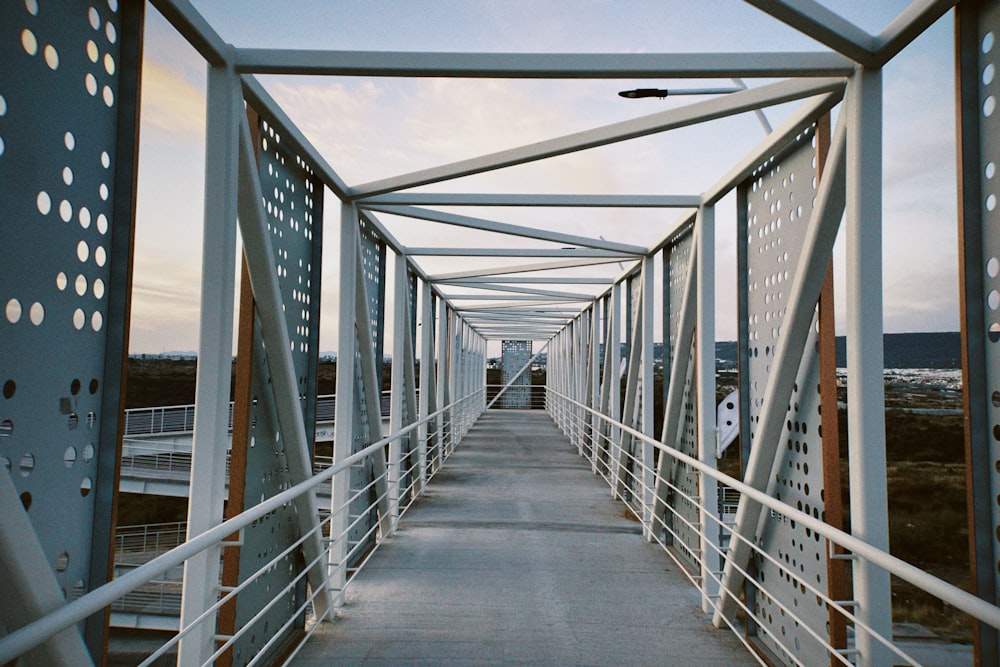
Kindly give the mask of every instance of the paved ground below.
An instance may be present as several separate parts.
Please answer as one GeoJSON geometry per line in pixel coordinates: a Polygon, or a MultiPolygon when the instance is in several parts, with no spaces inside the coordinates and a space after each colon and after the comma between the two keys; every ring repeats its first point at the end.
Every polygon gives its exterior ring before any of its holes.
{"type": "Polygon", "coordinates": [[[757,664],[730,633],[714,629],[701,611],[699,595],[659,548],[643,540],[639,524],[625,516],[624,506],[612,500],[610,490],[541,411],[493,411],[485,414],[436,476],[424,496],[401,520],[399,533],[381,547],[351,587],[336,621],[322,626],[295,659],[295,665],[726,665],[757,664]]]}

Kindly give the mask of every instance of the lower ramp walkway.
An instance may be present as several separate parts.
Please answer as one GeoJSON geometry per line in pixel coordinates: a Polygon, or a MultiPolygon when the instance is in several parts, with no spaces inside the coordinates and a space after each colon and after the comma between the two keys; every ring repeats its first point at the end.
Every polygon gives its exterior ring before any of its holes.
{"type": "Polygon", "coordinates": [[[700,609],[700,596],[660,549],[642,539],[640,524],[626,517],[624,506],[612,500],[610,488],[594,475],[543,411],[504,411],[486,412],[432,482],[423,498],[406,514],[395,537],[385,542],[349,589],[338,619],[319,628],[294,661],[295,665],[480,665],[513,664],[580,665],[741,665],[757,663],[728,631],[715,630],[700,609]]]}

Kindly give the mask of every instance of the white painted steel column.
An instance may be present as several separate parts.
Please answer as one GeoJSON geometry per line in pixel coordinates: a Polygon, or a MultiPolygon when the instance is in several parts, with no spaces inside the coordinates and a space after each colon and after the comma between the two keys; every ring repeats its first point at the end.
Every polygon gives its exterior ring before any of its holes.
{"type": "MultiPolygon", "coordinates": [[[[450,364],[449,354],[450,350],[449,343],[449,309],[443,298],[438,300],[438,313],[436,330],[438,347],[437,372],[437,408],[441,409],[448,405],[449,383],[450,374],[449,369],[450,364]]],[[[447,445],[445,435],[445,427],[451,411],[447,411],[437,417],[437,432],[435,449],[437,460],[434,465],[436,470],[443,461],[447,445]]]]}
{"type": "MultiPolygon", "coordinates": [[[[429,409],[434,399],[433,379],[434,369],[434,351],[432,293],[430,283],[422,280],[421,287],[421,324],[420,385],[419,417],[421,421],[434,411],[429,409]]],[[[418,492],[422,491],[427,479],[428,435],[430,430],[429,426],[425,421],[418,429],[418,492]]]]}
{"type": "MultiPolygon", "coordinates": [[[[609,383],[610,395],[608,415],[613,421],[620,421],[621,415],[621,388],[620,384],[621,350],[621,304],[622,300],[621,289],[621,283],[617,283],[612,287],[611,302],[611,335],[607,345],[606,354],[610,355],[610,376],[606,379],[609,383]]],[[[613,451],[614,443],[621,444],[621,431],[619,427],[612,426],[609,430],[609,438],[612,443],[609,447],[609,471],[614,469],[610,467],[615,465],[613,451]]],[[[612,486],[613,498],[617,492],[616,487],[612,486]]]]}
{"type": "MultiPolygon", "coordinates": [[[[190,486],[187,521],[187,540],[221,523],[225,496],[226,448],[229,437],[228,430],[235,294],[239,114],[244,113],[238,76],[229,65],[208,68],[207,87],[207,121],[200,325],[190,486]]],[[[218,600],[220,575],[221,547],[214,545],[185,562],[180,624],[183,629],[218,600]]],[[[215,648],[215,622],[208,619],[182,638],[178,647],[178,664],[200,664],[208,660],[215,648]]]]}
{"type": "MultiPolygon", "coordinates": [[[[641,338],[642,351],[640,372],[641,382],[640,414],[638,428],[645,436],[654,437],[654,396],[655,392],[654,371],[654,275],[655,265],[654,254],[644,258],[642,266],[642,300],[640,307],[643,313],[642,317],[641,338]]],[[[643,522],[645,536],[650,542],[653,538],[652,523],[652,511],[654,499],[655,474],[654,465],[654,447],[649,443],[641,441],[642,452],[641,457],[643,469],[640,476],[643,485],[642,494],[643,522]]]]}
{"type": "MultiPolygon", "coordinates": [[[[403,403],[404,391],[405,338],[410,335],[409,328],[408,288],[405,255],[395,254],[395,282],[391,379],[390,416],[389,433],[397,433],[404,426],[403,403]]],[[[398,523],[399,515],[401,452],[401,443],[398,438],[389,443],[388,479],[390,524],[390,532],[395,532],[398,523]]]]}
{"type": "MultiPolygon", "coordinates": [[[[354,204],[344,203],[341,207],[340,242],[340,289],[338,309],[338,370],[336,384],[334,459],[335,464],[351,456],[354,436],[354,394],[356,343],[355,318],[356,307],[357,277],[358,212],[354,204]]],[[[349,467],[332,478],[330,534],[331,539],[340,539],[330,547],[330,563],[333,569],[330,584],[335,606],[342,606],[344,601],[343,595],[346,579],[346,562],[348,550],[347,531],[350,521],[347,505],[350,497],[350,470],[349,467]]]]}
{"type": "MultiPolygon", "coordinates": [[[[845,105],[848,123],[845,221],[847,266],[846,271],[849,472],[852,534],[880,549],[889,550],[885,443],[882,275],[882,71],[860,69],[850,80],[845,105]]],[[[867,561],[854,561],[853,584],[858,617],[885,637],[892,638],[890,575],[867,561]]],[[[882,645],[870,639],[866,632],[857,633],[858,664],[863,666],[890,665],[893,657],[882,645]]]]}
{"type": "MultiPolygon", "coordinates": [[[[590,364],[589,371],[591,379],[590,384],[591,391],[587,404],[597,412],[600,408],[601,387],[600,382],[600,344],[601,324],[599,303],[596,299],[592,307],[591,328],[590,364]]],[[[597,414],[591,413],[591,439],[588,446],[592,460],[596,452],[595,445],[600,426],[600,419],[597,414]]]]}
{"type": "MultiPolygon", "coordinates": [[[[695,330],[698,444],[698,461],[715,468],[717,464],[716,453],[716,433],[715,302],[715,207],[704,206],[699,210],[695,240],[697,257],[697,325],[695,330]]],[[[699,472],[701,542],[702,608],[707,615],[713,612],[712,602],[718,593],[717,581],[721,564],[719,559],[718,484],[715,479],[699,472]]]]}

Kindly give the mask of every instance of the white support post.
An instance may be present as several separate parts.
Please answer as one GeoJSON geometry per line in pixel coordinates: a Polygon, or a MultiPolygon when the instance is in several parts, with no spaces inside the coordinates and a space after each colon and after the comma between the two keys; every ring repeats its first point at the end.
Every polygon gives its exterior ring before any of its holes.
{"type": "MultiPolygon", "coordinates": [[[[610,359],[610,374],[606,380],[609,384],[610,392],[608,410],[608,415],[612,421],[619,421],[621,416],[621,399],[620,378],[621,356],[621,283],[617,283],[612,287],[611,302],[611,320],[610,335],[606,352],[610,359]]],[[[609,447],[609,466],[614,466],[614,461],[611,457],[613,450],[614,443],[621,444],[621,431],[619,427],[612,426],[609,430],[609,439],[612,444],[609,447]]],[[[616,488],[612,486],[612,494],[616,492],[616,488]]]]}
{"type": "MultiPolygon", "coordinates": [[[[338,335],[338,370],[336,384],[336,395],[341,398],[336,401],[334,455],[335,464],[351,456],[354,437],[354,362],[356,354],[356,335],[354,326],[357,272],[358,212],[353,204],[345,203],[341,207],[340,252],[340,291],[338,309],[339,330],[338,335]]],[[[347,531],[350,521],[347,505],[350,497],[350,468],[334,476],[332,482],[330,532],[331,539],[339,539],[330,547],[330,564],[333,569],[330,584],[335,606],[343,606],[343,592],[346,582],[346,562],[348,550],[347,531]]]]}
{"type": "MultiPolygon", "coordinates": [[[[638,428],[645,436],[654,437],[654,322],[654,255],[649,255],[644,259],[642,269],[642,302],[639,307],[643,311],[641,333],[642,348],[641,367],[641,393],[640,416],[638,428]]],[[[652,513],[655,481],[654,460],[654,448],[650,443],[642,441],[642,471],[640,477],[642,484],[641,494],[642,499],[644,534],[647,540],[652,541],[652,513]]]]}
{"type": "MultiPolygon", "coordinates": [[[[422,420],[435,411],[431,407],[434,403],[436,393],[433,386],[434,368],[434,316],[432,304],[432,293],[430,284],[422,280],[421,297],[421,338],[420,395],[419,416],[422,420]]],[[[422,492],[428,476],[428,439],[430,428],[428,424],[424,423],[418,429],[418,482],[417,491],[422,492]]]]}
{"type": "MultiPolygon", "coordinates": [[[[207,90],[207,120],[200,328],[190,486],[187,521],[187,540],[222,523],[225,494],[226,450],[232,364],[232,340],[235,296],[239,115],[244,113],[238,78],[230,65],[208,67],[207,90]]],[[[214,545],[185,562],[180,624],[183,629],[217,601],[222,547],[214,545]]],[[[178,664],[203,664],[215,650],[215,622],[209,621],[200,624],[181,639],[178,648],[178,664]]]]}
{"type": "MultiPolygon", "coordinates": [[[[592,313],[591,320],[591,326],[590,365],[589,370],[590,378],[590,393],[587,404],[595,410],[599,410],[601,399],[600,370],[600,342],[601,322],[599,306],[599,302],[595,301],[591,308],[592,313]]],[[[591,413],[591,431],[589,447],[592,461],[596,460],[596,443],[601,424],[601,420],[597,414],[591,413]]]]}
{"type": "MultiPolygon", "coordinates": [[[[449,404],[449,370],[450,364],[449,354],[450,350],[449,341],[449,314],[450,310],[443,298],[438,300],[437,332],[438,351],[437,368],[437,405],[440,410],[449,404]]],[[[450,415],[450,411],[437,416],[436,453],[435,471],[444,460],[447,446],[447,441],[445,431],[450,415]]]]}
{"type": "MultiPolygon", "coordinates": [[[[622,417],[623,423],[634,428],[638,426],[635,421],[636,413],[639,376],[642,359],[641,331],[643,327],[643,312],[641,304],[636,304],[635,313],[630,324],[631,338],[631,344],[627,368],[626,391],[622,417]]],[[[626,500],[624,493],[626,488],[630,487],[632,480],[622,475],[623,468],[628,468],[633,457],[634,440],[630,434],[623,432],[618,443],[619,450],[615,469],[613,489],[626,500]]],[[[626,289],[631,290],[631,286],[626,283],[626,289]]],[[[634,472],[636,466],[631,465],[634,472]]]]}
{"type": "MultiPolygon", "coordinates": [[[[848,123],[846,218],[846,268],[849,472],[852,534],[880,549],[889,551],[884,411],[882,273],[882,79],[880,70],[860,69],[850,80],[845,107],[848,123]]],[[[890,577],[887,572],[863,560],[855,561],[853,572],[854,598],[858,617],[875,631],[892,639],[890,577]]],[[[858,664],[864,666],[891,665],[892,655],[866,632],[857,632],[858,664]]]]}
{"type": "MultiPolygon", "coordinates": [[[[404,425],[403,405],[404,391],[405,339],[410,336],[409,327],[408,289],[406,271],[406,259],[404,255],[395,254],[395,284],[394,307],[393,346],[391,372],[390,433],[397,433],[404,425]]],[[[388,466],[390,531],[395,532],[399,518],[401,454],[402,444],[398,438],[389,443],[389,457],[388,466]]]]}
{"type": "MultiPolygon", "coordinates": [[[[715,207],[701,207],[698,217],[698,232],[695,236],[698,275],[696,288],[697,302],[697,324],[695,332],[698,447],[698,460],[712,468],[716,467],[716,430],[715,305],[715,207]]],[[[707,615],[713,612],[712,600],[717,596],[718,586],[714,573],[719,571],[718,482],[704,473],[699,473],[701,544],[702,608],[707,615]]]]}

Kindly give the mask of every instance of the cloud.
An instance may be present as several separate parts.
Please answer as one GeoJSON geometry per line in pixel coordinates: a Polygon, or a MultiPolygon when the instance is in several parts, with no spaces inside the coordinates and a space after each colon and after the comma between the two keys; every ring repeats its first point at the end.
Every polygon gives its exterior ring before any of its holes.
{"type": "Polygon", "coordinates": [[[142,82],[142,101],[141,122],[144,128],[153,128],[175,135],[197,139],[204,136],[206,121],[206,103],[204,90],[185,76],[182,70],[153,59],[146,58],[143,63],[142,82]]]}

